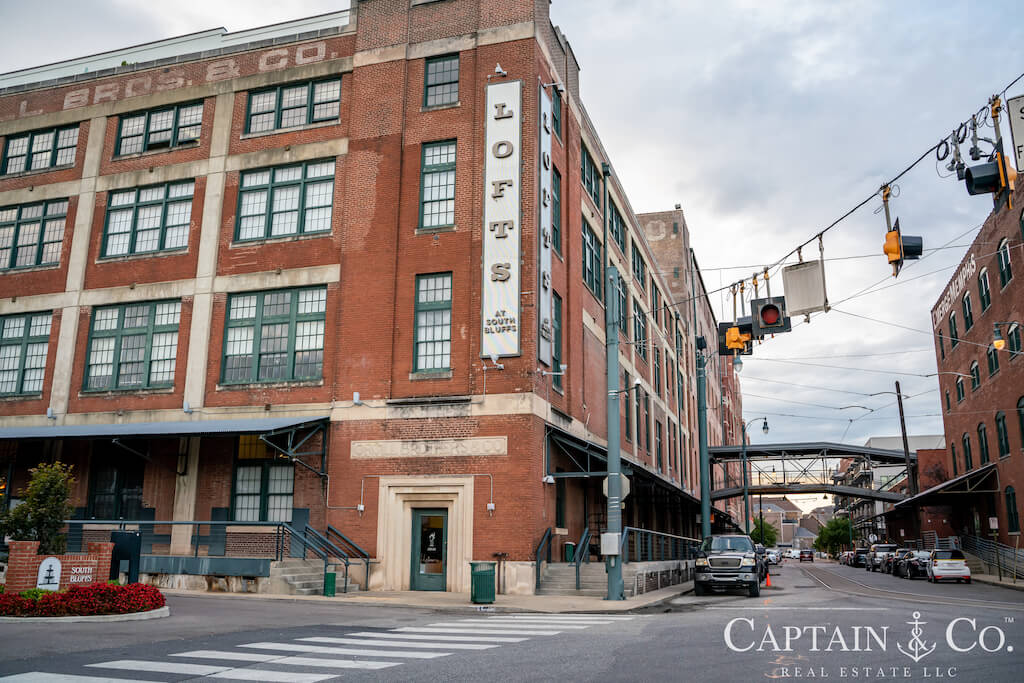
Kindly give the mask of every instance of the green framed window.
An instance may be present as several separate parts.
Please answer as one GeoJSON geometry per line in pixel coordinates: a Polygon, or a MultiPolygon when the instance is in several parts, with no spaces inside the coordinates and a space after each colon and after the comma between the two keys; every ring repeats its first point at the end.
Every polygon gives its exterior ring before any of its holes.
{"type": "Polygon", "coordinates": [[[52,317],[51,311],[0,317],[0,395],[38,394],[42,392],[52,317]]]}
{"type": "Polygon", "coordinates": [[[952,464],[953,476],[957,476],[958,472],[958,459],[955,444],[950,444],[951,456],[951,460],[952,464]]]}
{"type": "Polygon", "coordinates": [[[977,430],[978,439],[980,464],[983,465],[989,462],[989,448],[987,438],[987,429],[985,423],[978,423],[977,430]]]}
{"type": "Polygon", "coordinates": [[[203,102],[196,102],[154,110],[124,115],[120,117],[114,156],[119,156],[171,148],[198,142],[201,134],[203,111],[203,102]]]}
{"type": "Polygon", "coordinates": [[[0,171],[0,175],[4,175],[70,165],[74,165],[79,129],[77,124],[70,127],[49,129],[6,137],[0,171]]]}
{"type": "Polygon", "coordinates": [[[639,386],[634,392],[635,398],[635,405],[636,423],[637,447],[638,449],[642,448],[642,436],[641,425],[643,424],[642,417],[642,400],[641,396],[642,390],[639,386]]]}
{"type": "Polygon", "coordinates": [[[1009,533],[1020,533],[1020,529],[1019,512],[1017,506],[1015,490],[1013,486],[1007,486],[1004,491],[1007,520],[1007,529],[1009,533]]]}
{"type": "Polygon", "coordinates": [[[322,122],[338,120],[340,115],[341,77],[331,79],[298,83],[292,83],[250,93],[247,104],[246,133],[259,133],[322,122]]]}
{"type": "Polygon", "coordinates": [[[1008,336],[1008,341],[1007,348],[1010,354],[1011,360],[1022,353],[1021,325],[1014,323],[1009,327],[1007,338],[1008,336]]]}
{"type": "Polygon", "coordinates": [[[633,309],[633,320],[634,328],[633,341],[637,352],[642,358],[647,359],[647,322],[646,315],[640,306],[638,301],[634,298],[633,309]]]}
{"type": "Polygon", "coordinates": [[[625,222],[620,212],[614,202],[609,202],[609,231],[614,241],[619,247],[622,252],[625,253],[625,233],[626,231],[625,222]]]}
{"type": "MultiPolygon", "coordinates": [[[[562,135],[562,101],[561,94],[558,87],[552,87],[552,128],[555,135],[561,140],[562,135]]],[[[1024,224],[1024,218],[1021,223],[1024,224]]]]}
{"type": "Polygon", "coordinates": [[[618,300],[618,321],[619,331],[629,339],[628,318],[628,307],[627,288],[624,278],[617,278],[618,300]]]}
{"type": "Polygon", "coordinates": [[[969,368],[969,372],[971,377],[971,383],[972,391],[977,390],[980,386],[980,374],[979,367],[978,363],[975,361],[970,364],[969,368]]]}
{"type": "Polygon", "coordinates": [[[132,390],[173,386],[176,363],[181,301],[160,301],[100,307],[94,309],[91,323],[83,390],[89,391],[132,390]]]}
{"type": "Polygon", "coordinates": [[[945,351],[943,339],[943,335],[939,333],[935,336],[937,336],[941,359],[944,360],[946,356],[945,351]]]}
{"type": "Polygon", "coordinates": [[[646,449],[650,451],[652,446],[651,433],[651,421],[650,400],[650,396],[646,391],[644,394],[644,425],[646,449]]]}
{"type": "Polygon", "coordinates": [[[228,301],[221,382],[225,384],[311,380],[321,380],[323,372],[325,317],[327,292],[325,286],[317,287],[231,294],[228,301]]]}
{"type": "Polygon", "coordinates": [[[233,521],[291,522],[294,497],[294,465],[274,458],[257,435],[240,435],[232,482],[232,495],[231,512],[233,521]]]}
{"type": "Polygon", "coordinates": [[[652,314],[653,320],[655,325],[661,325],[661,315],[662,311],[661,300],[661,295],[660,291],[654,283],[654,277],[652,272],[651,280],[652,314]]]}
{"type": "Polygon", "coordinates": [[[624,406],[625,425],[624,434],[626,442],[632,442],[632,411],[629,402],[629,391],[633,388],[631,384],[631,379],[630,375],[627,371],[623,371],[623,390],[621,395],[625,395],[624,406]]]}
{"type": "Polygon", "coordinates": [[[145,461],[134,457],[116,461],[110,456],[105,459],[95,458],[90,473],[89,489],[87,505],[88,516],[94,519],[119,519],[134,520],[141,518],[143,506],[143,488],[145,461]]]}
{"type": "Polygon", "coordinates": [[[964,462],[965,472],[973,469],[973,463],[972,458],[970,438],[967,433],[963,433],[962,438],[962,444],[964,452],[964,462]]]}
{"type": "Polygon", "coordinates": [[[656,347],[653,350],[653,368],[655,393],[660,397],[662,393],[661,378],[661,349],[656,347]]]}
{"type": "Polygon", "coordinates": [[[1005,413],[1001,411],[996,414],[995,420],[997,431],[997,440],[999,456],[1001,458],[1006,457],[1010,455],[1010,447],[1007,427],[1006,422],[1005,413]]]}
{"type": "Polygon", "coordinates": [[[593,158],[592,158],[585,145],[581,144],[581,176],[583,185],[586,191],[597,205],[599,208],[601,205],[601,174],[593,158]]]}
{"type": "Polygon", "coordinates": [[[557,169],[552,166],[552,203],[551,208],[552,244],[553,250],[559,254],[562,254],[561,239],[561,185],[562,181],[561,176],[557,169]]]}
{"type": "Polygon", "coordinates": [[[1009,240],[1004,238],[1000,243],[997,252],[997,259],[999,271],[1001,288],[1003,288],[1009,283],[1012,278],[1012,271],[1010,253],[1009,240]]]}
{"type": "Polygon", "coordinates": [[[562,313],[563,303],[562,299],[558,294],[553,292],[552,305],[553,338],[552,347],[552,363],[553,371],[558,374],[552,375],[552,383],[555,388],[561,390],[563,386],[563,376],[561,372],[563,334],[562,332],[563,326],[562,313]]]}
{"type": "Polygon", "coordinates": [[[970,330],[973,325],[973,309],[969,291],[962,297],[962,307],[964,319],[965,332],[970,330]]]}
{"type": "Polygon", "coordinates": [[[986,269],[982,269],[982,270],[978,277],[979,299],[980,297],[981,310],[984,312],[990,306],[991,298],[988,274],[986,269]]]}
{"type": "Polygon", "coordinates": [[[451,368],[452,273],[438,273],[417,276],[416,283],[415,316],[415,340],[414,371],[421,372],[443,371],[451,368]]]}
{"type": "MultiPolygon", "coordinates": [[[[965,392],[963,378],[958,377],[955,382],[957,399],[958,403],[962,402],[965,397],[965,392]]],[[[973,383],[973,376],[972,381],[973,383]]]]}
{"type": "Polygon", "coordinates": [[[585,218],[582,218],[582,269],[583,281],[598,300],[602,300],[602,248],[596,234],[590,227],[585,218]]]}
{"type": "Polygon", "coordinates": [[[305,163],[246,171],[241,174],[235,237],[236,242],[258,240],[302,234],[325,233],[331,230],[335,167],[334,159],[309,161],[305,163]]]}
{"type": "Polygon", "coordinates": [[[959,339],[957,326],[955,312],[951,312],[949,316],[950,345],[951,349],[956,347],[959,343],[959,339]]]}
{"type": "Polygon", "coordinates": [[[420,194],[420,228],[432,228],[452,226],[455,222],[454,209],[456,161],[456,140],[444,141],[424,144],[422,148],[420,194]]]}
{"type": "Polygon", "coordinates": [[[425,69],[424,106],[428,107],[451,104],[459,102],[459,54],[435,57],[427,59],[425,63],[425,69]]]}
{"type": "Polygon", "coordinates": [[[194,189],[194,180],[152,186],[112,191],[108,194],[107,207],[101,257],[111,257],[187,248],[194,189]]]}
{"type": "Polygon", "coordinates": [[[646,286],[646,281],[647,267],[642,255],[635,241],[634,241],[631,252],[632,266],[632,270],[634,277],[639,283],[641,290],[645,290],[646,286]]]}
{"type": "Polygon", "coordinates": [[[655,443],[656,463],[657,471],[662,473],[664,463],[663,463],[662,440],[662,425],[660,421],[655,421],[655,443]]]}
{"type": "Polygon", "coordinates": [[[993,376],[999,369],[999,364],[997,352],[994,346],[989,346],[986,351],[989,376],[993,376]]]}
{"type": "Polygon", "coordinates": [[[68,206],[68,199],[59,199],[39,203],[11,206],[0,208],[0,271],[5,270],[55,264],[59,262],[66,221],[68,206]]]}

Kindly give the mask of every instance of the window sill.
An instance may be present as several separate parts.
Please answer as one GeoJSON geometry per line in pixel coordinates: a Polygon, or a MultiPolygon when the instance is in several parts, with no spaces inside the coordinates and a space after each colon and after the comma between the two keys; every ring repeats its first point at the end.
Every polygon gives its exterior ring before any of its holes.
{"type": "Polygon", "coordinates": [[[314,129],[330,126],[340,125],[340,117],[334,120],[317,122],[284,128],[279,128],[268,131],[252,132],[241,134],[239,139],[244,140],[258,138],[285,133],[292,133],[298,131],[314,129]]]}
{"type": "Polygon", "coordinates": [[[292,234],[260,238],[241,240],[235,239],[229,245],[229,249],[241,248],[266,245],[270,244],[291,242],[322,238],[332,236],[333,231],[320,231],[316,232],[292,234]]]}
{"type": "Polygon", "coordinates": [[[224,526],[225,533],[262,533],[260,534],[277,533],[278,527],[274,525],[265,526],[245,525],[224,526]]]}
{"type": "Polygon", "coordinates": [[[60,263],[55,263],[51,264],[43,264],[0,269],[0,275],[34,272],[59,269],[60,267],[60,263]]]}
{"type": "Polygon", "coordinates": [[[24,177],[44,174],[56,171],[70,169],[75,167],[75,163],[49,167],[43,169],[29,170],[25,170],[8,174],[0,175],[0,180],[4,180],[24,177]]]}
{"type": "Polygon", "coordinates": [[[451,370],[443,370],[439,371],[415,371],[409,373],[409,380],[412,381],[433,380],[442,379],[450,379],[454,376],[451,370]]]}
{"type": "Polygon", "coordinates": [[[323,379],[317,380],[290,380],[268,381],[254,381],[233,383],[229,382],[221,382],[216,385],[216,391],[256,389],[262,390],[280,388],[315,387],[323,386],[323,379]]]}
{"type": "Polygon", "coordinates": [[[115,162],[152,156],[180,150],[199,148],[200,144],[199,140],[182,143],[175,146],[119,155],[114,155],[111,160],[115,162]]]}
{"type": "Polygon", "coordinates": [[[415,235],[424,235],[453,232],[457,232],[457,225],[451,223],[451,225],[428,227],[417,226],[415,230],[415,235]]]}
{"type": "Polygon", "coordinates": [[[42,398],[42,392],[36,393],[8,394],[0,394],[0,402],[12,402],[26,400],[37,400],[42,398]]]}
{"type": "Polygon", "coordinates": [[[79,398],[88,397],[119,397],[127,394],[138,395],[149,395],[170,394],[174,392],[174,385],[165,387],[137,388],[102,389],[82,389],[79,393],[79,398]]]}
{"type": "Polygon", "coordinates": [[[181,248],[171,249],[148,252],[121,255],[101,256],[96,259],[94,263],[98,265],[138,260],[145,258],[160,257],[179,256],[188,253],[188,246],[181,248]]]}
{"type": "Polygon", "coordinates": [[[424,113],[437,111],[457,108],[461,106],[461,101],[455,101],[457,102],[434,105],[425,105],[421,106],[421,113],[424,113]]]}

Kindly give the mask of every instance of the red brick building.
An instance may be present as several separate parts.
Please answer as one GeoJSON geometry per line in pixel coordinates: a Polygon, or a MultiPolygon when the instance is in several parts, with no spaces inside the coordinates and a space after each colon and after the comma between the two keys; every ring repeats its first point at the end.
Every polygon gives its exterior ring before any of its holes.
{"type": "MultiPolygon", "coordinates": [[[[532,591],[535,550],[549,528],[554,548],[604,526],[603,472],[606,443],[603,236],[608,221],[608,257],[621,273],[622,450],[632,483],[623,524],[673,534],[696,535],[697,470],[693,310],[677,303],[674,280],[694,280],[691,263],[669,279],[627,200],[579,96],[579,67],[565,37],[551,25],[545,0],[366,0],[345,11],[238,33],[212,31],[0,76],[0,468],[10,505],[36,462],[57,458],[76,465],[76,518],[101,522],[71,526],[71,549],[101,537],[121,519],[143,531],[146,573],[263,576],[283,544],[294,556],[305,528],[362,548],[373,560],[369,588],[468,591],[469,563],[506,552],[505,585],[509,591],[532,591]]],[[[708,400],[711,444],[721,439],[716,394],[708,400]]]]}

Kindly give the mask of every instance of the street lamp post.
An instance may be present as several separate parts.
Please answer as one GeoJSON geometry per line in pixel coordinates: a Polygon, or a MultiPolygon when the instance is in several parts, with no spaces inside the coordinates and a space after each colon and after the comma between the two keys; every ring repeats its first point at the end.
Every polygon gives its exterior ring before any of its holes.
{"type": "Polygon", "coordinates": [[[742,425],[741,433],[742,439],[741,461],[743,484],[744,512],[744,530],[749,536],[750,530],[749,523],[750,519],[749,500],[748,465],[747,460],[747,441],[746,430],[748,426],[758,421],[763,421],[762,431],[766,434],[769,432],[769,428],[766,417],[760,417],[749,421],[742,425]]]}

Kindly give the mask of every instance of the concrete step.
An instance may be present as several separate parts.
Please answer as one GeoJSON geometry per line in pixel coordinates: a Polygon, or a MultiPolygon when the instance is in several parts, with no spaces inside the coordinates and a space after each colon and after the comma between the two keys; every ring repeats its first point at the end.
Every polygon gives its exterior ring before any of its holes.
{"type": "Polygon", "coordinates": [[[560,590],[550,589],[543,587],[535,593],[538,595],[563,596],[573,596],[602,597],[607,594],[607,588],[603,589],[560,590]]]}
{"type": "Polygon", "coordinates": [[[271,576],[288,580],[296,579],[297,580],[310,580],[308,579],[318,578],[322,579],[324,575],[322,571],[318,572],[300,571],[292,571],[272,572],[271,576]]]}

